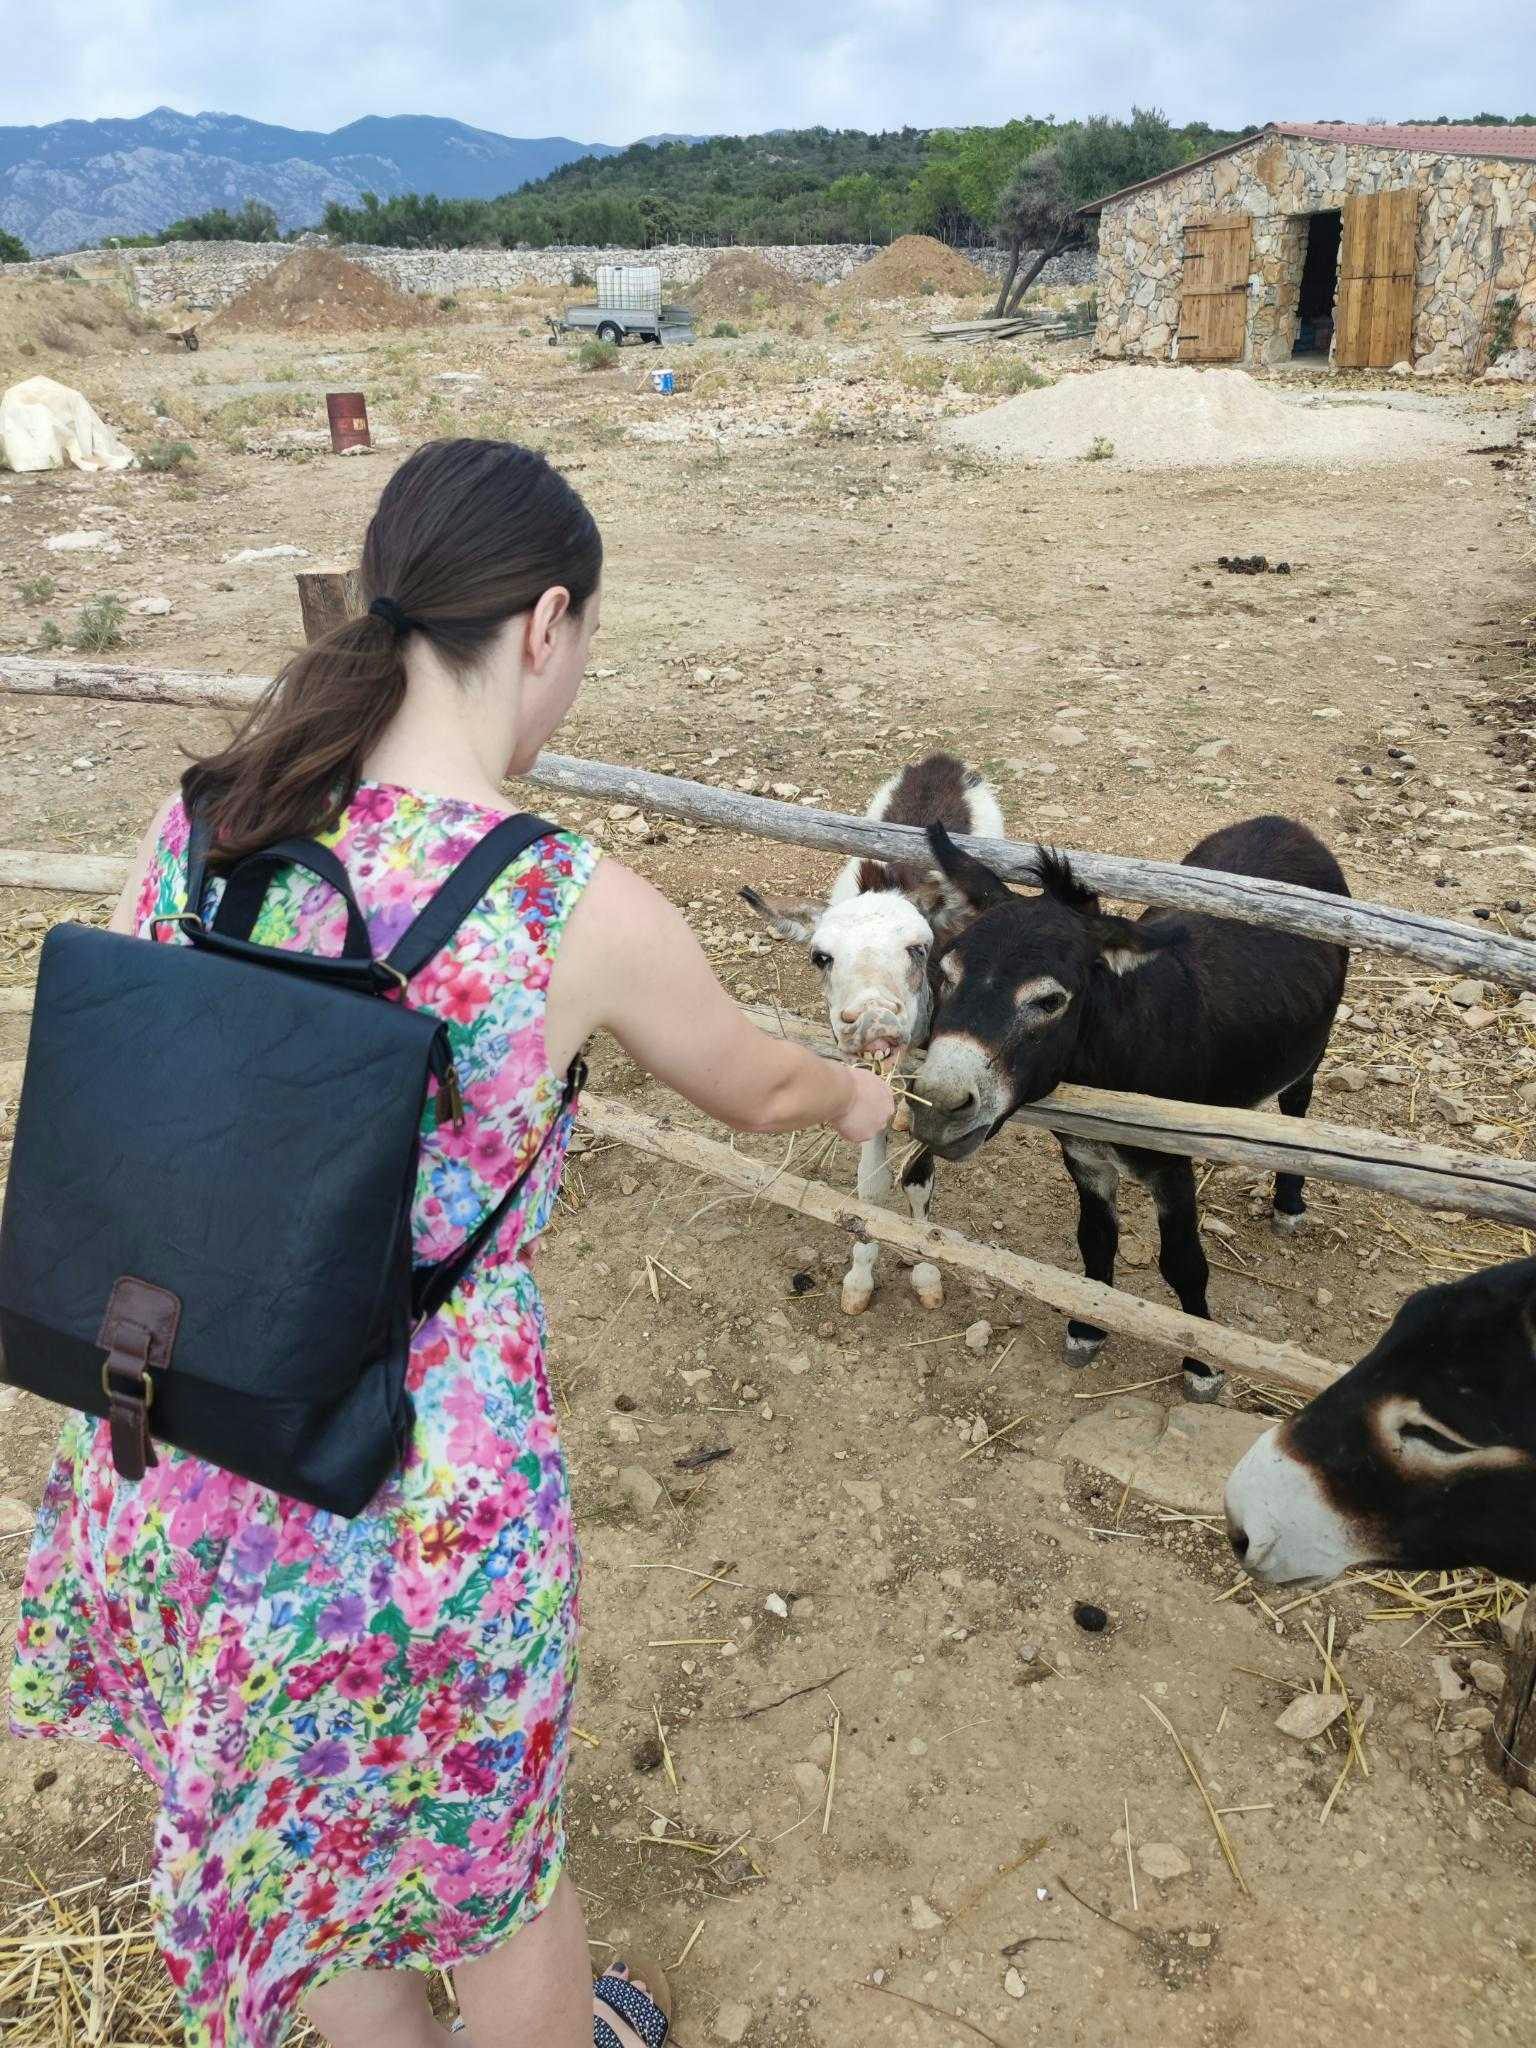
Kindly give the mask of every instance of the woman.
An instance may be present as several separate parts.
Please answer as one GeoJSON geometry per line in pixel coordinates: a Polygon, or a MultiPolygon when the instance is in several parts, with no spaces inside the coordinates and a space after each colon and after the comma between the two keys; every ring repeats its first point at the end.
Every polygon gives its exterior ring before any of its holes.
{"type": "MultiPolygon", "coordinates": [[[[136,1484],[115,1477],[105,1424],[70,1419],[46,1491],[24,1587],[13,1708],[17,1732],[85,1736],[131,1752],[160,1789],[152,1883],[159,1935],[198,2048],[279,2043],[300,2003],[336,2048],[413,2048],[438,2039],[422,1973],[451,1966],[471,2048],[630,2048],[662,2038],[661,1987],[611,1971],[593,1991],[580,1908],[567,1875],[560,1808],[575,1665],[577,1556],[529,1252],[553,1208],[570,1125],[561,1079],[590,1033],[606,1027],[637,1062],[710,1115],[742,1130],[782,1131],[825,1122],[857,1144],[884,1127],[894,1105],[884,1083],[757,1033],[717,982],[683,921],[656,891],[573,834],[552,831],[509,871],[408,990],[408,1001],[448,1021],[466,1113],[424,1129],[413,1217],[417,1258],[441,1258],[550,1137],[502,1236],[412,1341],[413,1432],[405,1464],[358,1519],[342,1520],[171,1451],[136,1484]]],[[[160,913],[182,909],[189,808],[207,813],[223,857],[305,833],[336,848],[382,953],[472,844],[507,812],[500,781],[528,768],[574,702],[599,618],[601,541],[583,501],[541,456],[508,444],[460,439],[424,447],[389,482],[369,528],[361,564],[369,608],[294,658],[231,746],[194,764],[146,837],[113,927],[178,943],[160,913]]],[[[307,950],[339,951],[345,918],[335,896],[289,868],[270,889],[254,937],[307,950]]]]}

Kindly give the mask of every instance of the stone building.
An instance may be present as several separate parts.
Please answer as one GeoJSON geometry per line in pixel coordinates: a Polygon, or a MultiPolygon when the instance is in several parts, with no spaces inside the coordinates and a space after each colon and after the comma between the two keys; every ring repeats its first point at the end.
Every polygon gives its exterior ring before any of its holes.
{"type": "Polygon", "coordinates": [[[1095,202],[1083,211],[1099,216],[1098,352],[1109,356],[1272,364],[1303,356],[1342,367],[1390,367],[1405,360],[1424,372],[1481,373],[1502,357],[1517,374],[1536,346],[1536,127],[1271,123],[1252,136],[1095,202]]]}

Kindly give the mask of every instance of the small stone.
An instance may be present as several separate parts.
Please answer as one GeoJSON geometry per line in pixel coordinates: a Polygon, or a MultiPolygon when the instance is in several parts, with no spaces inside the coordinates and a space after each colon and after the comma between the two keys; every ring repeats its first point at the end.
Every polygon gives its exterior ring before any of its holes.
{"type": "Polygon", "coordinates": [[[1274,1725],[1282,1733],[1301,1741],[1314,1739],[1332,1725],[1345,1711],[1345,1700],[1341,1694],[1304,1693],[1297,1696],[1277,1718],[1274,1725]]]}
{"type": "Polygon", "coordinates": [[[803,1807],[810,1810],[823,1806],[826,1794],[826,1780],[824,1772],[815,1762],[807,1760],[796,1763],[793,1767],[792,1776],[803,1807]]]}
{"type": "Polygon", "coordinates": [[[631,1197],[638,1192],[640,1184],[635,1177],[628,1175],[623,1175],[619,1182],[621,1197],[631,1197]]]}
{"type": "Polygon", "coordinates": [[[32,1528],[35,1518],[35,1510],[24,1501],[16,1497],[0,1495],[0,1537],[11,1536],[32,1528]]]}
{"type": "Polygon", "coordinates": [[[1483,1004],[1486,1000],[1487,988],[1484,982],[1475,978],[1466,978],[1454,984],[1448,992],[1448,999],[1458,1007],[1467,1008],[1483,1004]]]}
{"type": "Polygon", "coordinates": [[[1005,1993],[1013,1999],[1022,1999],[1026,1994],[1026,1986],[1017,1969],[1010,1967],[1003,1980],[1005,1993]]]}
{"type": "Polygon", "coordinates": [[[1474,1686],[1482,1694],[1496,1696],[1502,1693],[1505,1680],[1505,1671],[1502,1665],[1490,1659],[1476,1658],[1469,1661],[1468,1671],[1474,1686]]]}
{"type": "Polygon", "coordinates": [[[1321,1309],[1325,1309],[1332,1305],[1334,1298],[1333,1293],[1325,1287],[1320,1287],[1314,1291],[1313,1299],[1314,1305],[1321,1309]]]}
{"type": "Polygon", "coordinates": [[[1514,1816],[1528,1827],[1536,1828],[1536,1797],[1521,1788],[1512,1788],[1509,1797],[1510,1808],[1514,1816]]]}
{"type": "Polygon", "coordinates": [[[48,551],[65,553],[97,551],[116,555],[121,552],[121,544],[106,531],[79,529],[47,538],[44,544],[48,551]]]}
{"type": "Polygon", "coordinates": [[[1465,1009],[1463,1015],[1463,1025],[1469,1030],[1480,1030],[1495,1022],[1497,1013],[1483,1006],[1473,1006],[1465,1009]]]}
{"type": "Polygon", "coordinates": [[[641,1515],[650,1515],[663,1499],[664,1489],[651,1473],[641,1466],[632,1465],[623,1468],[619,1476],[619,1488],[622,1495],[641,1515]]]}
{"type": "Polygon", "coordinates": [[[1163,1842],[1147,1842],[1137,1849],[1137,1861],[1146,1874],[1161,1882],[1170,1882],[1189,1873],[1192,1867],[1189,1857],[1174,1844],[1163,1842]]]}
{"type": "Polygon", "coordinates": [[[883,1505],[883,1490],[878,1482],[845,1481],[843,1485],[845,1493],[867,1513],[872,1515],[880,1512],[883,1505]]]}
{"type": "Polygon", "coordinates": [[[695,667],[692,673],[692,678],[695,684],[701,685],[707,685],[715,680],[716,672],[712,667],[701,665],[695,667]]]}
{"type": "Polygon", "coordinates": [[[1358,1093],[1366,1086],[1367,1077],[1363,1069],[1349,1064],[1328,1069],[1327,1078],[1331,1085],[1345,1092],[1358,1093]]]}
{"type": "Polygon", "coordinates": [[[768,1613],[782,1620],[787,1620],[789,1615],[788,1605],[783,1596],[775,1592],[768,1595],[765,1601],[765,1608],[768,1613]]]}
{"type": "Polygon", "coordinates": [[[978,1319],[965,1331],[965,1345],[971,1352],[979,1355],[985,1353],[992,1338],[992,1325],[985,1319],[978,1319]]]}
{"type": "Polygon", "coordinates": [[[1523,1625],[1527,1605],[1527,1601],[1521,1601],[1500,1617],[1499,1623],[1500,1633],[1506,1648],[1513,1651],[1516,1647],[1523,1625]]]}
{"type": "Polygon", "coordinates": [[[1465,1681],[1456,1670],[1450,1658],[1446,1656],[1436,1656],[1430,1662],[1435,1679],[1438,1699],[1448,1703],[1458,1703],[1467,1697],[1470,1689],[1465,1681]]]}
{"type": "Polygon", "coordinates": [[[307,557],[307,550],[292,544],[278,544],[266,548],[241,550],[226,557],[228,561],[239,564],[262,562],[277,559],[294,559],[307,557]]]}
{"type": "Polygon", "coordinates": [[[738,2044],[743,2040],[751,2024],[752,2014],[746,2006],[734,2002],[720,2007],[716,2015],[713,2031],[717,2039],[728,2044],[738,2044]]]}
{"type": "Polygon", "coordinates": [[[943,1919],[922,1896],[911,1895],[909,1910],[910,1924],[914,1931],[921,1933],[935,1931],[944,1925],[943,1919]]]}
{"type": "Polygon", "coordinates": [[[607,1418],[607,1433],[612,1441],[626,1445],[638,1445],[641,1439],[638,1425],[626,1415],[614,1414],[607,1418]]]}
{"type": "Polygon", "coordinates": [[[131,613],[146,616],[166,616],[172,614],[173,608],[172,601],[163,596],[149,595],[133,600],[128,607],[131,613]]]}
{"type": "Polygon", "coordinates": [[[1088,735],[1074,727],[1060,725],[1056,725],[1047,730],[1046,737],[1047,744],[1064,749],[1071,749],[1088,743],[1088,735]]]}

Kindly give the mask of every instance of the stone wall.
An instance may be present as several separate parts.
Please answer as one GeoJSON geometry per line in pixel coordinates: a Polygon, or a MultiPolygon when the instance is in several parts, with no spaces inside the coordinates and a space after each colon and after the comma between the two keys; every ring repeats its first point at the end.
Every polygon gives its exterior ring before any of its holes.
{"type": "Polygon", "coordinates": [[[1104,355],[1173,358],[1177,355],[1184,228],[1235,214],[1248,214],[1254,226],[1245,361],[1263,363],[1286,360],[1294,344],[1306,214],[1340,208],[1348,197],[1412,185],[1420,191],[1413,325],[1413,362],[1425,372],[1470,372],[1488,360],[1491,307],[1506,293],[1518,301],[1515,345],[1536,343],[1536,164],[1410,152],[1262,135],[1241,149],[1104,208],[1100,221],[1098,350],[1104,355]]]}
{"type": "MultiPolygon", "coordinates": [[[[657,263],[665,278],[684,290],[698,280],[723,251],[713,247],[669,246],[646,250],[600,248],[403,250],[349,245],[341,253],[386,277],[400,290],[443,297],[477,289],[497,291],[528,285],[573,286],[576,271],[592,277],[599,262],[657,263]]],[[[176,243],[146,248],[94,250],[7,267],[6,276],[45,275],[72,268],[92,276],[117,271],[128,277],[136,304],[150,311],[178,306],[214,311],[291,253],[289,244],[176,243]]],[[[841,280],[879,251],[875,245],[758,246],[750,252],[803,281],[824,284],[841,280]]],[[[1042,280],[1048,284],[1093,284],[1093,257],[1078,252],[1049,264],[1042,280]]],[[[990,276],[1000,278],[1007,264],[1005,251],[974,249],[965,253],[990,276]]]]}

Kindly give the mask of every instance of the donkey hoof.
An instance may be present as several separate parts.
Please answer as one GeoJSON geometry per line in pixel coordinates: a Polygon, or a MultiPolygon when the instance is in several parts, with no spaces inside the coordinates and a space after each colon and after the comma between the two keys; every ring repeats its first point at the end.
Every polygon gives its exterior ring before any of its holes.
{"type": "Polygon", "coordinates": [[[943,1278],[939,1268],[930,1262],[920,1262],[912,1268],[910,1277],[913,1290],[921,1306],[929,1311],[943,1307],[945,1298],[943,1278]]]}
{"type": "Polygon", "coordinates": [[[1107,1341],[1107,1333],[1102,1332],[1095,1335],[1079,1335],[1069,1328],[1066,1336],[1064,1350],[1066,1363],[1073,1368],[1086,1367],[1096,1359],[1107,1341]]]}
{"type": "Polygon", "coordinates": [[[1276,1209],[1271,1211],[1271,1225],[1276,1234],[1285,1237],[1294,1236],[1302,1230],[1306,1221],[1306,1211],[1289,1212],[1276,1209]]]}
{"type": "Polygon", "coordinates": [[[849,1273],[842,1282],[840,1300],[843,1313],[850,1316],[862,1314],[870,1307],[874,1292],[873,1283],[862,1276],[849,1273]]]}
{"type": "Polygon", "coordinates": [[[1211,1404],[1217,1401],[1225,1384],[1226,1374],[1200,1366],[1185,1364],[1183,1371],[1184,1396],[1187,1402],[1194,1404],[1211,1404]]]}

